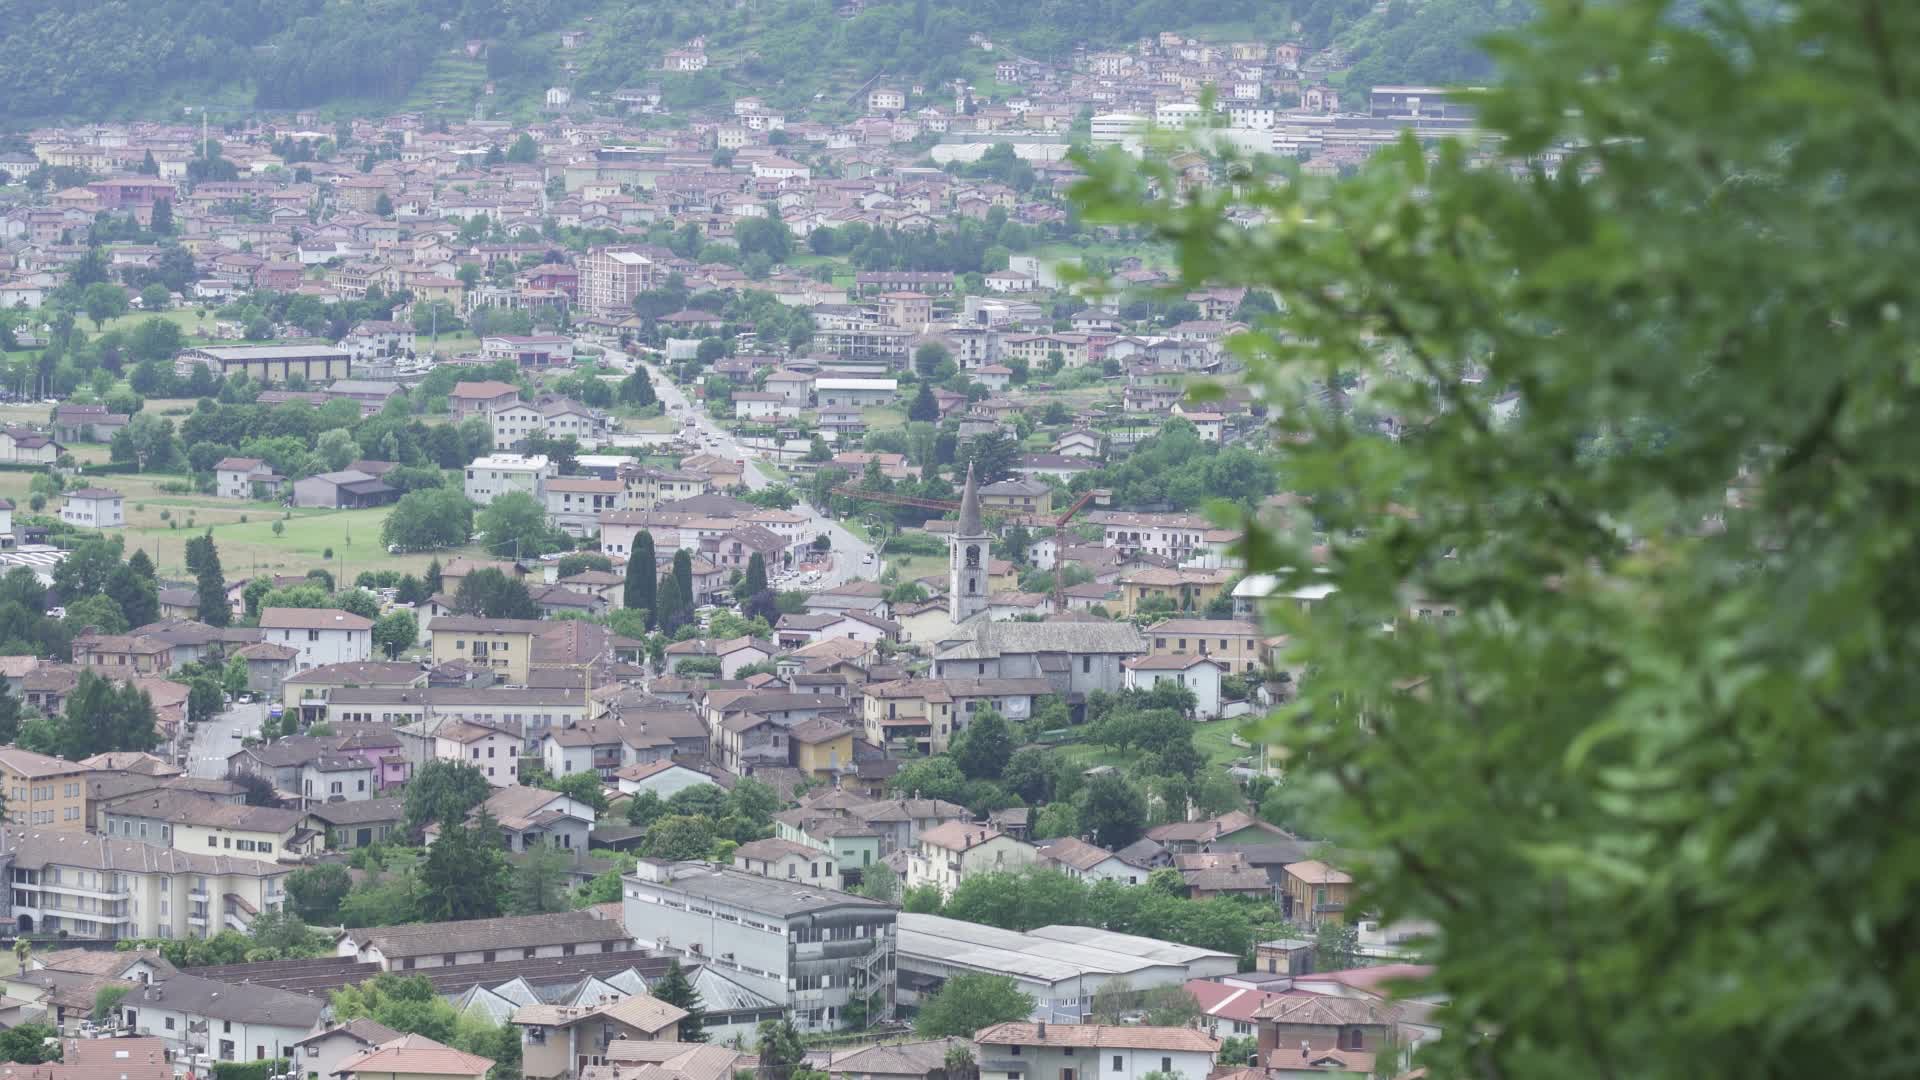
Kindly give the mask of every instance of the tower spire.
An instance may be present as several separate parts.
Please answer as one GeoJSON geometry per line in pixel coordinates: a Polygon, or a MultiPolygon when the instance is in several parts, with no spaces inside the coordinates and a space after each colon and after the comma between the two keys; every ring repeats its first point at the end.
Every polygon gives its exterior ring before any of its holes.
{"type": "Polygon", "coordinates": [[[977,484],[973,463],[969,463],[960,506],[956,535],[969,537],[981,535],[982,523],[977,484]]]}

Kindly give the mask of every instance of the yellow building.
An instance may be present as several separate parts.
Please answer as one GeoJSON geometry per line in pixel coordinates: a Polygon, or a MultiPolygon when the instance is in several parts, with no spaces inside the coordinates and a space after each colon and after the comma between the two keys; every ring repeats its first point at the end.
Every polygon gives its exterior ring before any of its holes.
{"type": "Polygon", "coordinates": [[[852,770],[854,766],[854,731],[840,722],[824,718],[816,718],[796,725],[788,732],[794,752],[795,764],[804,774],[816,780],[832,784],[842,772],[852,770]]]}
{"type": "Polygon", "coordinates": [[[1205,609],[1223,590],[1235,573],[1230,570],[1171,569],[1154,567],[1124,575],[1119,582],[1122,592],[1122,613],[1129,617],[1149,606],[1150,600],[1163,599],[1172,605],[1164,610],[1196,611],[1205,609]]]}
{"type": "Polygon", "coordinates": [[[1014,478],[979,487],[978,493],[983,511],[1008,517],[1032,516],[1042,518],[1051,516],[1052,508],[1051,500],[1052,488],[1038,479],[1014,478]]]}
{"type": "Polygon", "coordinates": [[[943,683],[933,680],[898,680],[864,686],[860,703],[860,716],[867,740],[877,746],[907,745],[925,754],[933,753],[945,745],[952,720],[952,699],[943,683]]]}
{"type": "Polygon", "coordinates": [[[93,770],[72,762],[16,748],[0,748],[0,789],[5,793],[7,821],[12,824],[83,831],[87,829],[85,776],[93,770]]]}
{"type": "Polygon", "coordinates": [[[1257,670],[1261,664],[1267,640],[1256,625],[1249,621],[1173,618],[1153,625],[1146,630],[1151,656],[1174,656],[1197,655],[1209,657],[1225,665],[1228,673],[1243,674],[1257,670]]]}
{"type": "Polygon", "coordinates": [[[543,624],[538,620],[491,619],[477,616],[443,615],[433,619],[429,626],[433,664],[438,665],[461,659],[493,670],[502,682],[524,685],[527,680],[533,640],[543,624]]]}
{"type": "Polygon", "coordinates": [[[1323,923],[1341,924],[1344,920],[1344,910],[1349,901],[1353,880],[1350,875],[1317,859],[1284,865],[1283,901],[1286,917],[1296,924],[1311,928],[1323,923]]]}

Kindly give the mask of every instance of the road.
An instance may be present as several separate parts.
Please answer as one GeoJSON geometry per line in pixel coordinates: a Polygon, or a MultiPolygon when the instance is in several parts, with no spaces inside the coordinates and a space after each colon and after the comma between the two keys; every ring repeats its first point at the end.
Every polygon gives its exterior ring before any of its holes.
{"type": "MultiPolygon", "coordinates": [[[[667,408],[669,417],[692,416],[703,442],[717,439],[717,445],[709,445],[709,452],[749,463],[744,471],[744,483],[752,490],[762,490],[771,483],[753,464],[760,452],[743,445],[702,410],[692,405],[682,390],[660,368],[641,357],[633,357],[609,347],[607,357],[619,368],[630,371],[637,365],[648,371],[658,397],[667,408]]],[[[806,532],[813,535],[824,533],[831,539],[833,557],[832,566],[810,590],[819,591],[848,581],[877,579],[884,569],[884,562],[878,561],[875,548],[804,500],[792,508],[810,519],[806,532]],[[876,562],[865,562],[868,555],[875,555],[876,562]]]]}
{"type": "Polygon", "coordinates": [[[201,724],[189,749],[188,774],[194,777],[219,779],[227,776],[227,757],[241,748],[241,738],[235,734],[243,735],[259,729],[266,715],[267,705],[261,701],[251,704],[238,704],[201,724]]]}

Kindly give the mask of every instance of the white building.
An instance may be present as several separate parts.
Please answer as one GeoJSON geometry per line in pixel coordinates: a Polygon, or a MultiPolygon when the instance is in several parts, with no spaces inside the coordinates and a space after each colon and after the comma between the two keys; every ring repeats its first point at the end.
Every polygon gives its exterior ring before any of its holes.
{"type": "Polygon", "coordinates": [[[119,527],[125,524],[123,495],[109,489],[88,487],[68,493],[60,511],[61,520],[72,525],[93,528],[119,527]]]}
{"type": "Polygon", "coordinates": [[[632,314],[634,297],[654,286],[655,268],[650,258],[636,251],[604,247],[590,252],[579,260],[579,299],[581,307],[590,315],[615,316],[623,317],[632,314]]]}
{"type": "Polygon", "coordinates": [[[790,418],[798,415],[799,407],[780,393],[745,391],[732,394],[735,418],[751,420],[766,420],[790,418]]]}
{"type": "Polygon", "coordinates": [[[223,498],[249,500],[257,497],[256,485],[266,485],[268,489],[265,493],[269,494],[280,479],[264,460],[256,458],[232,457],[220,460],[215,466],[216,496],[223,498]]]}
{"type": "Polygon", "coordinates": [[[108,838],[75,830],[37,829],[10,826],[0,830],[0,856],[12,895],[11,911],[21,933],[48,933],[83,939],[208,937],[230,928],[246,931],[257,912],[279,910],[285,901],[284,881],[295,868],[270,860],[177,851],[165,845],[108,838]]]}
{"type": "Polygon", "coordinates": [[[370,659],[372,620],[338,609],[267,608],[262,610],[259,623],[263,641],[295,649],[300,653],[293,663],[293,670],[300,671],[331,664],[364,662],[370,659]]]}
{"type": "MultiPolygon", "coordinates": [[[[1077,1022],[1087,1017],[1095,991],[1116,981],[1137,992],[1232,974],[1239,969],[1239,958],[1232,954],[1088,927],[1054,925],[1023,933],[939,916],[904,913],[899,915],[899,1002],[903,1007],[918,1004],[919,996],[956,975],[982,973],[1012,977],[1018,989],[1035,999],[1033,1020],[1077,1022]]],[[[1028,1073],[1031,1080],[1054,1080],[1050,1076],[1028,1073]]],[[[1201,1080],[1205,1072],[1189,1075],[1187,1080],[1201,1080]]],[[[982,1076],[998,1078],[996,1073],[983,1071],[982,1076]]]]}
{"type": "Polygon", "coordinates": [[[127,1026],[139,1033],[163,1039],[179,1054],[204,1054],[218,1061],[257,1061],[289,1056],[293,1046],[319,1027],[327,1002],[321,997],[266,986],[229,983],[177,972],[135,987],[121,1001],[118,1009],[127,1026]]]}
{"type": "Polygon", "coordinates": [[[1222,663],[1208,656],[1196,655],[1161,655],[1138,657],[1125,661],[1127,689],[1149,690],[1163,682],[1173,682],[1195,694],[1195,717],[1203,719],[1218,718],[1221,710],[1221,680],[1225,672],[1222,663]]]}
{"type": "Polygon", "coordinates": [[[1148,868],[1129,863],[1110,851],[1074,837],[1060,837],[1040,846],[1036,852],[1040,866],[1056,869],[1072,878],[1089,881],[1112,880],[1127,885],[1143,884],[1150,872],[1148,868]]]}
{"type": "Polygon", "coordinates": [[[544,502],[548,517],[555,526],[576,537],[589,537],[598,534],[600,512],[621,509],[625,488],[621,481],[579,477],[554,477],[544,483],[544,502]]]}
{"type": "Polygon", "coordinates": [[[1139,153],[1143,145],[1143,138],[1147,120],[1141,115],[1129,113],[1109,113],[1096,115],[1091,118],[1091,140],[1094,147],[1119,146],[1130,153],[1139,153]]]}
{"type": "Polygon", "coordinates": [[[893,379],[859,378],[817,378],[813,387],[818,405],[822,407],[840,406],[857,407],[886,405],[898,398],[898,381],[893,379]]]}
{"type": "Polygon", "coordinates": [[[1199,1080],[1211,1072],[1221,1041],[1199,1030],[1185,1027],[1049,1024],[1043,1021],[1002,1023],[975,1033],[975,1058],[982,1077],[998,1074],[1048,1080],[1139,1080],[1150,1073],[1199,1080]]]}
{"type": "Polygon", "coordinates": [[[979,874],[1016,871],[1036,861],[1036,849],[1031,845],[1004,834],[989,826],[957,821],[942,824],[921,833],[909,858],[906,885],[910,888],[926,885],[938,886],[947,897],[964,881],[979,874]]]}
{"type": "Polygon", "coordinates": [[[557,475],[557,467],[545,455],[494,454],[475,459],[465,470],[465,494],[471,501],[484,505],[501,495],[516,492],[526,493],[542,504],[546,480],[557,475]]]}

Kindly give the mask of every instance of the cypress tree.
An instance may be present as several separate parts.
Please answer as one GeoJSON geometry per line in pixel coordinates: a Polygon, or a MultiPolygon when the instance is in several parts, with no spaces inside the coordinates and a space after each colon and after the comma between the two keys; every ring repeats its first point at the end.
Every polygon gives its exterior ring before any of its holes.
{"type": "Polygon", "coordinates": [[[638,533],[628,564],[623,602],[626,607],[646,611],[648,627],[658,626],[656,566],[654,544],[650,532],[643,530],[638,533]]]}
{"type": "Polygon", "coordinates": [[[743,598],[756,596],[768,587],[765,563],[762,555],[756,553],[751,556],[746,572],[743,598]]]}
{"type": "Polygon", "coordinates": [[[695,606],[692,582],[691,559],[690,552],[685,549],[678,549],[674,557],[672,573],[679,593],[679,608],[683,613],[690,614],[695,606]]]}

